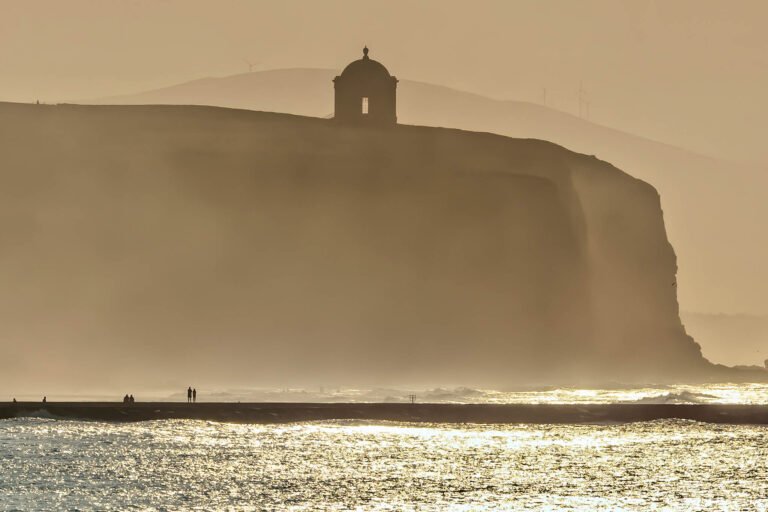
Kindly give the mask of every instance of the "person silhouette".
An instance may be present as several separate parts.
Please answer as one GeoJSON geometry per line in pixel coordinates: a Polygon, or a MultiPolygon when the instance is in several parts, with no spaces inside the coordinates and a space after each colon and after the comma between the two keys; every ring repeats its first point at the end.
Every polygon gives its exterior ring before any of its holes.
{"type": "Polygon", "coordinates": [[[126,394],[123,399],[123,402],[124,404],[129,402],[129,396],[130,395],[126,394]]]}
{"type": "Polygon", "coordinates": [[[135,400],[132,394],[129,397],[129,403],[131,404],[135,403],[135,400]]]}
{"type": "Polygon", "coordinates": [[[47,403],[47,396],[44,396],[42,400],[42,403],[47,403]]]}
{"type": "Polygon", "coordinates": [[[196,388],[193,388],[192,395],[193,402],[196,402],[197,392],[196,393],[196,388]]]}
{"type": "Polygon", "coordinates": [[[18,402],[17,401],[16,398],[13,398],[13,402],[14,404],[18,402]]]}
{"type": "Polygon", "coordinates": [[[191,386],[189,386],[187,392],[187,400],[189,404],[192,400],[192,390],[191,386]]]}

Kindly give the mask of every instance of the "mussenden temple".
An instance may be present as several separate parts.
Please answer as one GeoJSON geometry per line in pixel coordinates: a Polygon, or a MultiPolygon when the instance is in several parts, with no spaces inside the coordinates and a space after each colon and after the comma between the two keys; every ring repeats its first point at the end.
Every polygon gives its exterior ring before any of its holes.
{"type": "Polygon", "coordinates": [[[398,80],[388,72],[385,66],[368,56],[369,50],[365,46],[362,58],[352,62],[333,80],[335,89],[335,110],[334,119],[343,122],[377,125],[393,125],[397,123],[396,108],[396,91],[398,80]]]}

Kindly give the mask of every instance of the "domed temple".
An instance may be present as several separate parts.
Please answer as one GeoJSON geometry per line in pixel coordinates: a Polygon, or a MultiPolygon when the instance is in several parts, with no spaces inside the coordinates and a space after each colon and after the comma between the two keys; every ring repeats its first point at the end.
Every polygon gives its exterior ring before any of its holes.
{"type": "Polygon", "coordinates": [[[365,46],[362,59],[351,62],[334,80],[335,94],[335,112],[334,119],[345,122],[383,125],[396,124],[396,89],[398,81],[396,77],[392,76],[382,64],[368,57],[369,50],[365,46]]]}

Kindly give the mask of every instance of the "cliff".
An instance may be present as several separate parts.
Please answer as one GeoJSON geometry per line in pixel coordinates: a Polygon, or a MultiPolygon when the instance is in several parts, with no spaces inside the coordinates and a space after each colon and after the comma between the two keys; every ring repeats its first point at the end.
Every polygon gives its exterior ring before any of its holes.
{"type": "MultiPolygon", "coordinates": [[[[768,231],[763,226],[768,213],[765,191],[768,187],[768,171],[758,166],[747,166],[716,159],[600,125],[545,106],[516,101],[503,101],[431,84],[410,81],[401,76],[397,88],[398,118],[401,123],[455,128],[503,135],[547,140],[581,153],[592,154],[653,185],[660,193],[668,237],[678,255],[678,298],[683,310],[706,312],[768,312],[768,273],[764,270],[768,255],[768,231]]],[[[97,100],[111,104],[194,104],[279,112],[321,117],[333,113],[333,89],[330,82],[340,70],[306,69],[281,69],[197,80],[143,93],[97,100]]],[[[721,362],[734,362],[734,344],[750,345],[750,338],[739,338],[744,329],[729,331],[725,337],[712,336],[697,323],[686,326],[702,346],[704,355],[721,362]],[[730,355],[721,361],[723,353],[730,355]]],[[[737,359],[761,365],[767,355],[752,351],[737,359]]]]}
{"type": "Polygon", "coordinates": [[[5,384],[41,378],[70,383],[166,382],[192,375],[217,383],[305,384],[446,383],[493,385],[703,379],[716,373],[681,325],[676,298],[676,258],[666,236],[658,195],[654,188],[595,158],[577,154],[551,143],[448,129],[402,126],[386,130],[345,128],[327,120],[278,114],[189,106],[45,106],[0,104],[0,239],[4,248],[0,257],[0,338],[9,357],[3,370],[5,384]]]}

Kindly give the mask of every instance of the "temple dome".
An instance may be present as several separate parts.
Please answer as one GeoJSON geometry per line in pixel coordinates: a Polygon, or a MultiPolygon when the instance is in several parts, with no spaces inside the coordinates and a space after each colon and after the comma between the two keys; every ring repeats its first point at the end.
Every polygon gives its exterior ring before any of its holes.
{"type": "Polygon", "coordinates": [[[379,78],[384,79],[389,79],[392,77],[385,66],[379,62],[368,57],[368,50],[366,46],[364,49],[364,54],[363,58],[352,62],[345,67],[340,76],[344,77],[357,78],[365,77],[369,79],[375,79],[379,78]]]}

